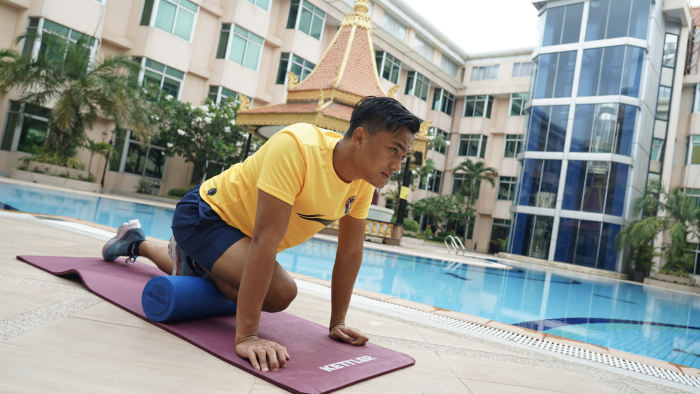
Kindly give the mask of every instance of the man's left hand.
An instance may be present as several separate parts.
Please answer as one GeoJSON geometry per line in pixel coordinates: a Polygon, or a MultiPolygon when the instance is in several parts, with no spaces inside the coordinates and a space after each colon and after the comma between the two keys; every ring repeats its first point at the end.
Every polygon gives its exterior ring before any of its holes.
{"type": "Polygon", "coordinates": [[[363,334],[361,332],[359,329],[347,327],[343,325],[336,325],[330,330],[329,335],[330,338],[348,343],[357,346],[361,346],[368,342],[369,338],[363,334]]]}

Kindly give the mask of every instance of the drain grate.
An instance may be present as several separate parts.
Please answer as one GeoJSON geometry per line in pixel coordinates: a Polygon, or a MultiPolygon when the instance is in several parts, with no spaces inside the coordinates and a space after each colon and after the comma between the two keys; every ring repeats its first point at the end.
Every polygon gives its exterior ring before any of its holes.
{"type": "Polygon", "coordinates": [[[6,218],[21,219],[30,220],[34,220],[37,219],[33,216],[29,214],[18,212],[6,210],[0,210],[0,217],[6,218]]]}
{"type": "MultiPolygon", "coordinates": [[[[418,319],[423,322],[427,321],[454,328],[466,330],[513,342],[530,347],[553,352],[607,365],[690,386],[700,388],[700,379],[680,373],[652,366],[575,347],[538,339],[503,330],[472,323],[409,308],[353,294],[352,299],[353,304],[372,310],[382,309],[395,312],[418,319]]],[[[299,287],[314,292],[318,292],[330,298],[330,288],[314,283],[298,280],[296,282],[299,287]]]]}

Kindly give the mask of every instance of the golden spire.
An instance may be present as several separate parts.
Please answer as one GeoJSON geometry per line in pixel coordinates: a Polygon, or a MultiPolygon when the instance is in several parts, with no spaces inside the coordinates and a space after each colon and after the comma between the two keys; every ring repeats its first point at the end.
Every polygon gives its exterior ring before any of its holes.
{"type": "Polygon", "coordinates": [[[371,35],[371,21],[369,16],[367,13],[369,10],[370,5],[369,0],[355,0],[354,12],[348,14],[340,26],[357,26],[366,29],[371,35]]]}

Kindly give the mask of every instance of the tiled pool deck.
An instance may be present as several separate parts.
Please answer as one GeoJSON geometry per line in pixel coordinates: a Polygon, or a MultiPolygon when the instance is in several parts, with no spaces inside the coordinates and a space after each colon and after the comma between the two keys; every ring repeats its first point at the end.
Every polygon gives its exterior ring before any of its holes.
{"type": "MultiPolygon", "coordinates": [[[[88,293],[79,279],[57,277],[16,260],[17,255],[46,255],[92,257],[98,255],[106,235],[114,229],[70,219],[59,226],[48,220],[30,220],[0,214],[0,392],[163,392],[215,392],[268,393],[284,391],[250,375],[88,293]],[[87,223],[93,234],[84,232],[87,223]]],[[[349,387],[340,392],[357,393],[540,393],[553,392],[576,393],[626,393],[699,392],[690,386],[519,344],[492,336],[447,327],[433,322],[386,311],[354,300],[348,314],[348,324],[362,329],[374,343],[409,354],[416,359],[416,366],[349,387]]],[[[427,313],[517,333],[523,336],[571,346],[700,378],[700,371],[664,362],[579,342],[364,290],[356,289],[356,294],[386,305],[398,305],[427,313]]],[[[330,311],[330,300],[322,290],[329,282],[293,273],[301,292],[286,312],[326,326],[330,311]]],[[[425,252],[439,258],[439,253],[425,252]]]]}

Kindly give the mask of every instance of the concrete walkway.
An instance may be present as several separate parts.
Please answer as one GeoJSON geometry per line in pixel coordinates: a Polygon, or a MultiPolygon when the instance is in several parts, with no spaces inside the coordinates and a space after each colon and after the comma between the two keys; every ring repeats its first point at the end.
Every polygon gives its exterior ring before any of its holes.
{"type": "MultiPolygon", "coordinates": [[[[99,256],[103,239],[78,233],[43,220],[10,218],[0,216],[0,386],[0,392],[188,392],[273,393],[284,391],[250,375],[88,293],[78,278],[59,278],[16,260],[15,255],[99,256]]],[[[353,304],[348,314],[348,324],[362,329],[374,343],[411,355],[417,360],[415,366],[361,383],[339,391],[346,393],[591,393],[636,393],[691,392],[691,387],[569,357],[536,351],[515,344],[462,334],[360,308],[353,304]]],[[[303,291],[304,285],[287,312],[326,326],[331,312],[329,299],[303,291]]]]}

